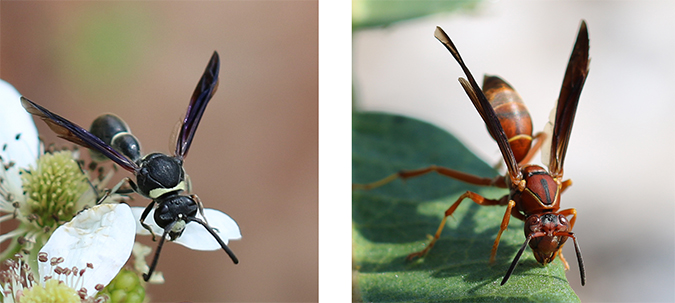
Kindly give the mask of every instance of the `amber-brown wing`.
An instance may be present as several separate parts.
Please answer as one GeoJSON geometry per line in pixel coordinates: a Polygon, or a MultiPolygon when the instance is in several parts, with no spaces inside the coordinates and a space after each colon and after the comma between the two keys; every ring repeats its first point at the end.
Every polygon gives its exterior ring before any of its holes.
{"type": "Polygon", "coordinates": [[[484,121],[492,137],[496,140],[507,167],[512,183],[517,184],[522,178],[522,174],[519,169],[518,164],[512,151],[507,138],[494,110],[489,103],[483,92],[478,85],[468,68],[467,68],[455,46],[445,32],[440,27],[436,27],[435,36],[451,53],[463,70],[469,81],[460,77],[459,81],[484,121]]]}
{"type": "Polygon", "coordinates": [[[551,139],[551,152],[549,162],[549,168],[551,175],[558,178],[562,178],[563,172],[563,164],[570,136],[580,95],[588,74],[589,68],[589,41],[586,23],[582,20],[578,35],[566,70],[556,109],[555,122],[551,139]]]}
{"type": "Polygon", "coordinates": [[[115,150],[100,139],[81,127],[35,103],[25,97],[21,97],[21,101],[23,106],[29,113],[39,117],[60,137],[81,146],[101,152],[103,154],[125,169],[131,172],[136,172],[139,168],[137,164],[125,156],[115,150]]]}

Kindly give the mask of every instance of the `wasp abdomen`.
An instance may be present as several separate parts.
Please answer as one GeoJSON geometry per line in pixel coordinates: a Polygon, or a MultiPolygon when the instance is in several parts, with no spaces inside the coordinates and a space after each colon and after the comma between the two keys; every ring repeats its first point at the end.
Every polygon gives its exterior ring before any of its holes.
{"type": "Polygon", "coordinates": [[[493,76],[485,75],[483,83],[483,91],[495,112],[506,135],[515,157],[519,163],[527,154],[531,147],[532,140],[532,120],[526,107],[518,93],[507,83],[497,76],[493,76]]]}
{"type": "MultiPolygon", "coordinates": [[[[133,161],[136,162],[141,158],[140,144],[135,136],[132,135],[128,126],[121,118],[113,114],[103,114],[93,121],[90,129],[90,133],[99,138],[105,143],[109,145],[119,152],[128,157],[133,161]]],[[[104,155],[100,152],[90,148],[90,154],[95,161],[100,162],[108,160],[108,157],[104,155]]]]}

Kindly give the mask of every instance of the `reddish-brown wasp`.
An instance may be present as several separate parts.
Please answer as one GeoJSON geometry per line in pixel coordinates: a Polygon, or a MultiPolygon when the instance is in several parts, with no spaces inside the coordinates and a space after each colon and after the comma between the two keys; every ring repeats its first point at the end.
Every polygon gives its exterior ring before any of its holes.
{"type": "Polygon", "coordinates": [[[555,119],[550,136],[550,152],[544,147],[542,161],[548,162],[549,172],[540,166],[527,164],[546,136],[540,133],[535,136],[536,144],[532,147],[532,123],[528,112],[517,93],[505,82],[497,77],[487,75],[484,79],[483,90],[479,87],[453,43],[441,28],[437,27],[435,37],[449,50],[468,78],[459,78],[460,83],[483,119],[492,138],[496,140],[507,168],[507,175],[494,178],[484,178],[437,165],[415,170],[399,172],[377,182],[354,186],[355,189],[369,189],[381,186],[398,178],[405,179],[433,172],[474,185],[492,186],[509,189],[509,193],[499,199],[490,199],[470,191],[465,192],[448,208],[434,237],[424,250],[409,255],[408,260],[426,255],[439,238],[447,220],[464,199],[468,198],[480,205],[503,205],[507,207],[491,252],[490,263],[494,262],[501,235],[507,228],[511,216],[525,222],[524,230],[526,239],[510,266],[501,283],[506,284],[528,243],[538,262],[545,265],[551,262],[559,255],[567,270],[569,266],[562,255],[561,249],[568,238],[573,240],[581,274],[581,284],[585,286],[585,273],[583,261],[576,237],[572,231],[576,218],[576,210],[572,208],[560,211],[560,194],[572,184],[571,180],[563,181],[563,164],[580,95],[588,73],[589,57],[589,42],[586,24],[583,20],[567,67],[555,112],[555,119]]]}

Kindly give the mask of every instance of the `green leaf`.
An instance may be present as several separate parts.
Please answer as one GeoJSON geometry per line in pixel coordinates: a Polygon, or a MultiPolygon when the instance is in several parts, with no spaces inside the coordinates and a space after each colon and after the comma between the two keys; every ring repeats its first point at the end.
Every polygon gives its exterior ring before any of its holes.
{"type": "MultiPolygon", "coordinates": [[[[406,255],[423,249],[438,227],[446,209],[465,191],[470,190],[489,198],[498,198],[508,193],[505,189],[474,186],[432,173],[404,181],[398,180],[369,191],[357,190],[353,191],[353,232],[354,284],[363,301],[439,301],[568,302],[580,301],[567,282],[562,262],[558,259],[544,267],[536,261],[530,249],[526,249],[509,281],[502,287],[500,283],[517,251],[524,242],[523,223],[512,217],[508,228],[503,234],[494,266],[488,264],[491,249],[505,211],[503,206],[479,206],[468,199],[461,204],[448,222],[434,248],[423,258],[412,261],[405,261],[406,255]]],[[[420,168],[435,164],[486,177],[497,177],[497,172],[474,155],[454,137],[432,125],[406,117],[375,113],[353,113],[353,183],[368,183],[381,179],[400,170],[420,168]]]]}
{"type": "Polygon", "coordinates": [[[408,19],[417,18],[436,13],[453,11],[461,9],[473,9],[478,5],[479,0],[378,0],[352,0],[352,27],[354,31],[363,28],[379,26],[386,26],[392,23],[408,19]]]}

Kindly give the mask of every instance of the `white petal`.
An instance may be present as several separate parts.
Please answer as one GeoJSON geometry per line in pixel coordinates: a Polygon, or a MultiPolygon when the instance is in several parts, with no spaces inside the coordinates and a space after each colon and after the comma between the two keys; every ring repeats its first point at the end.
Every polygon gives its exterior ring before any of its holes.
{"type": "Polygon", "coordinates": [[[0,118],[0,155],[5,162],[14,161],[17,167],[27,168],[29,164],[33,164],[37,158],[39,145],[37,129],[30,114],[22,107],[20,100],[21,95],[13,86],[5,81],[0,79],[0,118]],[[19,140],[16,139],[17,134],[20,134],[19,140]]]}
{"type": "MultiPolygon", "coordinates": [[[[205,227],[200,224],[192,222],[187,225],[182,235],[175,242],[194,250],[216,250],[221,249],[221,247],[211,234],[207,231],[205,227]]],[[[223,241],[226,245],[229,240],[237,240],[242,238],[238,224],[228,215],[218,210],[206,208],[204,212],[209,224],[223,241]]],[[[198,217],[202,218],[199,214],[198,217]]]]}
{"type": "MultiPolygon", "coordinates": [[[[90,296],[96,292],[94,287],[98,284],[107,285],[115,276],[130,257],[135,237],[135,220],[129,206],[125,204],[100,204],[80,213],[72,220],[56,229],[41,251],[47,253],[49,258],[56,257],[62,257],[66,260],[58,266],[71,269],[74,265],[79,269],[85,269],[87,263],[92,263],[95,268],[86,270],[82,285],[76,285],[76,289],[83,287],[87,289],[90,296]]],[[[39,268],[40,276],[52,275],[49,262],[39,262],[39,268]]]]}
{"type": "MultiPolygon", "coordinates": [[[[20,205],[25,200],[19,168],[15,165],[6,170],[1,166],[0,167],[0,189],[0,212],[11,214],[13,214],[15,210],[14,202],[19,201],[20,205]]],[[[9,164],[3,160],[4,161],[0,165],[4,165],[9,164]]]]}
{"type": "MultiPolygon", "coordinates": [[[[174,242],[194,250],[211,251],[221,249],[220,245],[208,231],[201,224],[194,222],[190,222],[186,227],[182,235],[174,241],[174,242]]],[[[236,240],[241,239],[241,233],[238,224],[228,215],[216,209],[205,208],[204,211],[208,223],[216,232],[226,245],[229,240],[236,240]]],[[[141,235],[151,235],[148,231],[140,225],[140,217],[144,209],[143,207],[132,207],[132,211],[137,219],[137,233],[141,235]]],[[[146,218],[145,223],[149,225],[158,236],[163,235],[163,230],[157,226],[153,218],[154,214],[154,208],[146,218]]],[[[198,213],[197,217],[203,219],[198,213]]]]}

